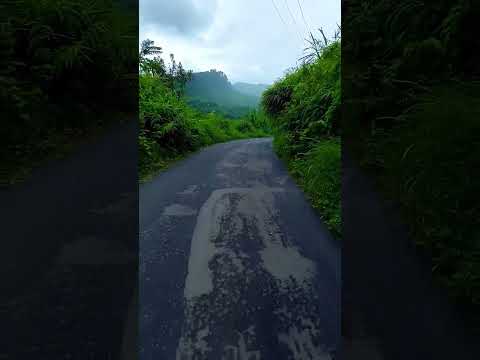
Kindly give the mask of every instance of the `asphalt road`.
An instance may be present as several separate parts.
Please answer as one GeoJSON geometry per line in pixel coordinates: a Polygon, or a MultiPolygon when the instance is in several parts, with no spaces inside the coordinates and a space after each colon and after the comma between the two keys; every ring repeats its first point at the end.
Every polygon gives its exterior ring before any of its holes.
{"type": "Polygon", "coordinates": [[[340,357],[345,359],[372,360],[434,359],[439,360],[461,359],[466,360],[480,359],[480,348],[477,334],[465,328],[463,317],[448,296],[444,288],[435,283],[432,278],[432,265],[427,256],[420,254],[402,217],[398,205],[382,196],[372,178],[360,168],[348,147],[343,147],[342,155],[342,335],[346,339],[340,357]]]}
{"type": "Polygon", "coordinates": [[[331,235],[288,174],[282,163],[273,152],[271,138],[235,141],[209,147],[176,165],[140,188],[139,220],[140,232],[140,329],[139,338],[141,359],[210,359],[248,360],[313,359],[333,359],[340,342],[340,309],[341,269],[339,244],[331,235]]]}
{"type": "Polygon", "coordinates": [[[27,181],[0,190],[0,210],[2,249],[0,255],[2,297],[0,301],[1,330],[0,359],[119,359],[123,338],[131,345],[137,339],[124,335],[128,306],[137,289],[138,249],[138,198],[137,155],[138,127],[135,115],[133,121],[113,125],[94,138],[87,139],[65,158],[52,160],[34,170],[27,181]]]}

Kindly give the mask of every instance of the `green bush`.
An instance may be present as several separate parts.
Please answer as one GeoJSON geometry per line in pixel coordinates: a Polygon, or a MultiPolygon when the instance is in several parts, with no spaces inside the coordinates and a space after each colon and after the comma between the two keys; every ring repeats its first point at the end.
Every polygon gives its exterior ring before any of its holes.
{"type": "Polygon", "coordinates": [[[475,199],[479,191],[476,181],[480,155],[478,133],[479,102],[480,94],[478,79],[480,38],[474,35],[480,10],[479,1],[462,0],[429,2],[382,0],[352,1],[345,15],[343,32],[349,33],[344,44],[342,74],[344,79],[343,98],[342,131],[346,146],[357,161],[377,182],[384,195],[400,205],[405,223],[410,227],[413,239],[425,257],[431,259],[434,278],[439,284],[444,284],[454,300],[461,304],[473,325],[480,319],[480,262],[477,227],[480,209],[475,199]]]}
{"type": "Polygon", "coordinates": [[[341,154],[340,143],[338,139],[323,139],[313,146],[303,157],[295,158],[290,161],[290,167],[292,175],[296,178],[310,199],[313,207],[319,211],[327,226],[335,237],[339,238],[341,234],[341,154]]]}
{"type": "Polygon", "coordinates": [[[191,111],[183,100],[176,95],[174,91],[170,89],[158,79],[154,77],[146,75],[141,75],[140,80],[139,105],[141,130],[149,137],[153,139],[164,148],[174,152],[178,150],[193,150],[195,140],[192,131],[192,124],[191,111]]]}
{"type": "Polygon", "coordinates": [[[278,82],[264,92],[263,97],[263,106],[267,113],[272,116],[277,116],[281,114],[287,107],[291,99],[292,95],[292,88],[286,84],[282,82],[278,82]]]}
{"type": "Polygon", "coordinates": [[[480,211],[477,201],[472,195],[480,193],[480,184],[477,180],[480,176],[480,102],[480,86],[454,83],[448,86],[433,88],[429,94],[420,97],[417,104],[408,111],[397,118],[394,125],[390,130],[376,134],[368,151],[367,160],[382,168],[380,183],[392,198],[399,199],[403,207],[404,215],[411,227],[418,245],[428,254],[432,256],[434,267],[433,272],[455,298],[469,299],[476,304],[480,304],[480,234],[477,230],[480,224],[480,211]]]}
{"type": "Polygon", "coordinates": [[[265,91],[262,97],[262,106],[267,116],[271,118],[274,136],[274,146],[277,153],[288,165],[290,171],[305,192],[331,232],[337,237],[341,238],[340,199],[340,147],[338,138],[339,130],[341,97],[340,80],[340,42],[336,41],[322,49],[320,57],[315,60],[287,73],[287,75],[265,91]]]}
{"type": "Polygon", "coordinates": [[[2,111],[2,123],[0,134],[3,143],[0,160],[6,167],[8,182],[17,181],[17,173],[24,168],[30,168],[51,156],[57,156],[75,141],[104,127],[106,122],[118,122],[120,112],[135,113],[137,108],[136,97],[131,95],[136,86],[135,77],[137,62],[136,46],[137,16],[133,10],[106,0],[25,0],[20,2],[12,1],[2,2],[0,14],[0,107],[2,111]]]}

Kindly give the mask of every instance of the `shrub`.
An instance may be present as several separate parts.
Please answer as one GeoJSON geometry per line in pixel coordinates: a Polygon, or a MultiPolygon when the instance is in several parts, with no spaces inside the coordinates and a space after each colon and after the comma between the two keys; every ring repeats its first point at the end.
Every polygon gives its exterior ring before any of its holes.
{"type": "Polygon", "coordinates": [[[479,225],[480,211],[477,201],[471,196],[480,192],[480,185],[475,179],[480,178],[480,121],[480,86],[453,83],[447,86],[433,88],[430,93],[420,97],[417,104],[404,114],[396,118],[395,125],[388,131],[376,134],[368,151],[368,161],[381,168],[380,181],[385,191],[393,198],[399,199],[418,246],[432,257],[435,275],[450,291],[452,296],[480,304],[480,239],[477,229],[479,225]]]}
{"type": "Polygon", "coordinates": [[[262,95],[262,106],[266,114],[270,117],[274,135],[274,148],[281,158],[286,161],[291,172],[308,196],[331,232],[337,237],[341,237],[340,224],[340,147],[338,138],[339,130],[341,97],[340,82],[340,42],[336,41],[323,48],[320,57],[315,60],[287,73],[285,77],[277,82],[262,95]]]}
{"type": "Polygon", "coordinates": [[[317,143],[303,156],[291,161],[291,170],[294,177],[297,178],[300,184],[310,199],[313,207],[319,211],[319,213],[334,236],[341,238],[341,154],[340,143],[338,139],[323,139],[317,143]]]}

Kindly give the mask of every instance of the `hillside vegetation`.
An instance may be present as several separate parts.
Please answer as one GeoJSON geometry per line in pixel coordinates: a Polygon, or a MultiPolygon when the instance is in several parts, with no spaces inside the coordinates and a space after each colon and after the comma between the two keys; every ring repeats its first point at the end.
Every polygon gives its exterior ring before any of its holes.
{"type": "Polygon", "coordinates": [[[248,94],[243,91],[238,91],[236,87],[231,84],[227,77],[223,72],[215,70],[193,73],[191,78],[186,85],[186,95],[188,99],[188,103],[193,107],[203,112],[215,112],[229,118],[239,118],[247,114],[252,110],[256,109],[259,103],[259,95],[248,94]]]}
{"type": "Polygon", "coordinates": [[[265,118],[261,113],[253,111],[249,113],[241,119],[229,120],[216,113],[203,113],[189,106],[185,94],[185,88],[192,74],[188,71],[184,70],[181,63],[177,65],[172,55],[171,64],[167,67],[160,56],[161,48],[155,46],[151,40],[144,40],[140,55],[141,62],[140,77],[139,106],[140,112],[139,116],[140,126],[139,143],[140,157],[139,164],[141,180],[145,180],[174,161],[203,146],[235,139],[267,136],[269,132],[269,127],[265,118]]]}
{"type": "Polygon", "coordinates": [[[134,9],[101,0],[55,1],[24,0],[20,3],[11,1],[1,2],[0,11],[0,102],[2,125],[0,129],[2,148],[0,159],[2,164],[1,179],[2,185],[19,181],[27,177],[31,169],[49,158],[66,152],[74,143],[104,127],[108,123],[119,122],[120,112],[136,113],[137,105],[132,89],[137,89],[136,73],[137,55],[135,49],[138,18],[134,9]]]}
{"type": "Polygon", "coordinates": [[[304,190],[332,233],[337,237],[341,237],[340,192],[341,177],[340,170],[340,150],[339,129],[341,97],[340,80],[340,42],[336,41],[329,44],[324,44],[305,64],[290,72],[284,77],[267,89],[262,98],[262,107],[271,119],[274,130],[274,146],[280,157],[285,160],[292,174],[304,190]]]}
{"type": "Polygon", "coordinates": [[[418,247],[432,263],[432,272],[436,281],[446,287],[453,299],[462,305],[472,323],[478,325],[480,298],[480,206],[478,201],[480,168],[480,68],[479,37],[475,35],[480,7],[479,2],[465,0],[425,2],[381,0],[353,1],[344,13],[344,32],[348,32],[348,42],[344,44],[344,112],[343,133],[349,149],[377,181],[384,194],[398,203],[418,247]]]}

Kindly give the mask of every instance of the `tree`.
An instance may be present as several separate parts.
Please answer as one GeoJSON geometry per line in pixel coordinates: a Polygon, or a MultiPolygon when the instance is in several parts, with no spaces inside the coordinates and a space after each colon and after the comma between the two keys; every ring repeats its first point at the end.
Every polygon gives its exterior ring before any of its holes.
{"type": "Polygon", "coordinates": [[[139,56],[140,72],[154,76],[160,77],[164,76],[166,72],[165,65],[163,60],[160,56],[156,56],[152,59],[149,58],[149,56],[154,55],[162,55],[162,48],[154,45],[154,40],[147,39],[142,41],[139,56]]]}
{"type": "Polygon", "coordinates": [[[182,63],[180,62],[179,62],[175,76],[176,76],[178,86],[179,94],[182,95],[184,94],[186,85],[192,78],[192,76],[193,72],[190,70],[186,71],[183,67],[182,63]]]}
{"type": "Polygon", "coordinates": [[[167,69],[164,60],[159,56],[163,53],[161,47],[155,45],[153,40],[147,39],[142,41],[139,55],[140,63],[140,73],[154,77],[159,78],[162,83],[174,91],[177,96],[180,97],[184,95],[186,84],[192,79],[192,71],[186,71],[180,61],[178,65],[173,54],[170,54],[170,64],[167,69]],[[152,58],[148,57],[152,55],[159,55],[152,58]]]}
{"type": "Polygon", "coordinates": [[[146,57],[150,55],[162,54],[162,48],[154,45],[154,41],[149,39],[147,39],[142,41],[141,45],[140,56],[141,59],[146,57]]]}

